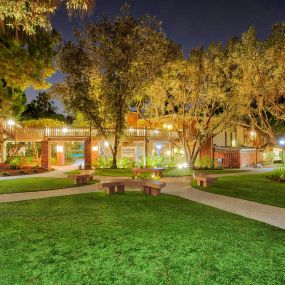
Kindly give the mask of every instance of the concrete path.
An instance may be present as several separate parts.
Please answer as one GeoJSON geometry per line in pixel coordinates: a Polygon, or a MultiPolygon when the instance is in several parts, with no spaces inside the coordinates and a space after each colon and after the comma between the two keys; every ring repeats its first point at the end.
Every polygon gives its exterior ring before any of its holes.
{"type": "Polygon", "coordinates": [[[246,170],[247,171],[243,171],[232,173],[223,173],[209,174],[210,177],[216,177],[233,176],[240,176],[247,175],[258,174],[265,173],[269,172],[273,170],[273,168],[246,168],[242,170],[246,170]]]}
{"type": "MultiPolygon", "coordinates": [[[[198,190],[191,187],[191,177],[183,177],[179,178],[165,178],[162,180],[166,181],[167,185],[162,192],[166,194],[177,196],[206,205],[232,213],[240,215],[245,217],[272,225],[280,228],[285,229],[285,209],[281,208],[235,198],[220,195],[198,190]]],[[[0,195],[0,203],[12,202],[19,201],[52,197],[71,195],[103,191],[97,188],[96,184],[72,188],[70,188],[55,190],[32,192],[18,193],[4,194],[0,195]]],[[[129,179],[126,177],[117,177],[95,176],[94,178],[102,181],[110,181],[120,179],[129,179]]]]}
{"type": "Polygon", "coordinates": [[[67,176],[67,175],[63,173],[73,170],[78,169],[80,163],[81,165],[82,161],[83,160],[77,160],[76,162],[71,165],[62,166],[58,167],[54,166],[55,170],[48,172],[44,172],[42,173],[25,175],[11,176],[0,177],[0,181],[3,180],[24,179],[26,178],[41,177],[45,177],[62,178],[66,178],[67,176]]]}
{"type": "Polygon", "coordinates": [[[180,197],[197,202],[216,208],[232,213],[275,226],[280,228],[285,229],[285,209],[250,201],[240,199],[211,193],[205,191],[197,190],[190,186],[190,178],[185,178],[182,180],[181,178],[178,183],[169,179],[165,179],[167,183],[167,186],[163,192],[164,193],[180,197]]]}
{"type": "Polygon", "coordinates": [[[6,194],[1,194],[0,197],[0,203],[15,202],[19,201],[32,200],[45,198],[62,196],[66,196],[79,194],[97,192],[101,190],[97,189],[96,184],[91,184],[85,186],[69,188],[64,189],[52,190],[43,191],[31,192],[16,193],[6,194]]]}

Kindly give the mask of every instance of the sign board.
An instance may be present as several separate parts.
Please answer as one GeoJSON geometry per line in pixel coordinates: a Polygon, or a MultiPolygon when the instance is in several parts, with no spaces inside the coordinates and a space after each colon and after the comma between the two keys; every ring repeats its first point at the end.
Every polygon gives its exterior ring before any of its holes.
{"type": "Polygon", "coordinates": [[[122,159],[124,157],[135,158],[136,154],[136,147],[121,147],[121,155],[122,159]]]}

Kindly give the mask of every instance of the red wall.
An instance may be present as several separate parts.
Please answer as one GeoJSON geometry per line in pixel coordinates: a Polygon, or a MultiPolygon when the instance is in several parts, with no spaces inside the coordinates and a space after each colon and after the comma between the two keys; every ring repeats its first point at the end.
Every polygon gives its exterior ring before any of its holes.
{"type": "Polygon", "coordinates": [[[127,126],[130,127],[137,128],[138,114],[134,112],[130,113],[127,116],[127,126]]]}

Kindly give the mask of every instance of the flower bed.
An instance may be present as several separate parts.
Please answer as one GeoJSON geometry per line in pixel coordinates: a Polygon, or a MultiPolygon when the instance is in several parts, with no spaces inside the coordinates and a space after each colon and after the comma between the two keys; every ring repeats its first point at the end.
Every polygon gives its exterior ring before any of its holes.
{"type": "Polygon", "coordinates": [[[18,168],[11,168],[11,166],[9,165],[0,164],[0,176],[11,176],[24,175],[40,173],[46,172],[46,170],[42,168],[38,167],[25,166],[18,168]]]}

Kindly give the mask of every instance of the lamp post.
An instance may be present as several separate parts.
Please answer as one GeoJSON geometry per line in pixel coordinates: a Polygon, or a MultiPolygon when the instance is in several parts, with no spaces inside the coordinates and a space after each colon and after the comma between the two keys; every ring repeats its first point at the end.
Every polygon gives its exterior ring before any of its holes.
{"type": "Polygon", "coordinates": [[[284,151],[285,139],[280,139],[279,143],[282,147],[282,163],[284,163],[284,151]]]}

